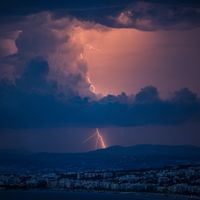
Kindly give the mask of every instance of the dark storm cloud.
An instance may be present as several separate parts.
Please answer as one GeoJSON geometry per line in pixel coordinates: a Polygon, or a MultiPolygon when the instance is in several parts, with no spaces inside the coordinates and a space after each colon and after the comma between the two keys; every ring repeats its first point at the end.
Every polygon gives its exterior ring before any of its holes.
{"type": "Polygon", "coordinates": [[[125,9],[112,18],[116,27],[124,27],[135,28],[141,30],[149,31],[156,30],[174,30],[189,29],[194,28],[200,26],[200,6],[190,3],[191,4],[166,3],[164,4],[160,2],[154,3],[146,1],[142,2],[136,2],[130,5],[125,9]]]}
{"type": "Polygon", "coordinates": [[[31,62],[21,78],[16,81],[15,85],[1,81],[0,88],[0,128],[24,128],[43,127],[72,126],[90,126],[88,127],[113,125],[120,126],[132,126],[152,124],[158,125],[179,124],[188,121],[192,121],[199,120],[200,112],[200,102],[196,94],[195,94],[186,88],[176,92],[172,98],[165,100],[160,100],[158,90],[151,86],[141,89],[141,91],[134,96],[128,96],[124,93],[118,96],[108,95],[98,100],[94,100],[87,98],[82,98],[72,93],[69,99],[67,99],[57,93],[57,84],[46,80],[48,73],[48,66],[45,61],[38,59],[31,62]]]}
{"type": "Polygon", "coordinates": [[[45,0],[41,1],[37,0],[32,0],[28,1],[22,0],[16,0],[12,1],[6,0],[8,1],[1,1],[0,8],[1,23],[5,23],[8,21],[12,21],[21,20],[20,16],[28,15],[44,11],[51,11],[56,13],[57,17],[65,15],[69,16],[70,15],[82,20],[94,21],[101,24],[113,27],[127,27],[139,29],[148,31],[162,29],[188,29],[200,26],[200,2],[197,0],[190,1],[188,0],[164,0],[166,1],[158,0],[148,0],[144,1],[134,0],[103,0],[85,1],[79,0],[71,1],[59,0],[61,1],[45,0]]]}

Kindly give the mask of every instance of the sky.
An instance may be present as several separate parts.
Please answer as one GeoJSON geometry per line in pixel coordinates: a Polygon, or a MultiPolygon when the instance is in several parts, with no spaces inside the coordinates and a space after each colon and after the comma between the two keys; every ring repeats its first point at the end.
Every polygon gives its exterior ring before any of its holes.
{"type": "Polygon", "coordinates": [[[8,0],[0,2],[0,149],[24,149],[36,152],[76,152],[94,150],[96,141],[93,139],[86,143],[82,143],[86,138],[95,132],[95,128],[99,128],[107,146],[118,145],[128,146],[138,144],[200,145],[200,84],[199,80],[200,68],[200,5],[199,1],[179,0],[149,0],[144,1],[134,0],[104,0],[84,1],[78,0],[70,1],[58,0],[29,1],[21,0],[8,0]]]}

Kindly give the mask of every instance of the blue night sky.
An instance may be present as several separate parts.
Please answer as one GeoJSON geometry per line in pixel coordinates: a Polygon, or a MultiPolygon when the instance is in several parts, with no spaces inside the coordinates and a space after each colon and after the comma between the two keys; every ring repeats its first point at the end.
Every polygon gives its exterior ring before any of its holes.
{"type": "Polygon", "coordinates": [[[0,2],[0,149],[24,149],[37,152],[41,151],[54,152],[75,152],[93,150],[96,142],[92,140],[87,143],[83,143],[84,139],[94,133],[95,128],[99,128],[107,146],[117,145],[154,144],[188,144],[200,146],[200,84],[199,80],[200,68],[200,1],[179,0],[169,1],[153,0],[146,1],[128,0],[97,0],[89,1],[76,0],[72,1],[58,0],[29,0],[9,0],[0,2]]]}

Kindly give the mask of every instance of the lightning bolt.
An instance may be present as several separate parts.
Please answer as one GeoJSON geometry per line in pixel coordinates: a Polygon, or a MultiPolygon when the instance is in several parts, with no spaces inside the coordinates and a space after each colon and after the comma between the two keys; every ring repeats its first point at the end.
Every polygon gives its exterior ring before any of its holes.
{"type": "Polygon", "coordinates": [[[91,139],[96,136],[96,132],[90,136],[83,141],[83,143],[85,143],[91,139]]]}
{"type": "Polygon", "coordinates": [[[104,140],[102,136],[99,132],[98,127],[96,130],[98,141],[100,141],[101,146],[102,148],[106,148],[106,146],[104,140]]]}
{"type": "Polygon", "coordinates": [[[85,143],[89,141],[91,139],[96,137],[95,148],[96,149],[98,149],[98,144],[100,148],[106,148],[107,146],[106,145],[103,137],[100,133],[98,128],[96,128],[96,132],[84,140],[83,143],[85,143]]]}
{"type": "Polygon", "coordinates": [[[95,87],[92,83],[89,77],[90,76],[86,76],[86,78],[88,82],[90,85],[90,90],[95,93],[96,91],[95,92],[95,87]]]}

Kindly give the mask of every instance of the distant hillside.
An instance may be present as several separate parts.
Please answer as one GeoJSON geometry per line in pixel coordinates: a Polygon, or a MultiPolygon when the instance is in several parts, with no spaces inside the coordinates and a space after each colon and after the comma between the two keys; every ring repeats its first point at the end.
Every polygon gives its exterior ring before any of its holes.
{"type": "Polygon", "coordinates": [[[192,146],[178,146],[156,145],[136,145],[128,147],[117,146],[113,146],[106,149],[101,149],[94,151],[83,153],[31,153],[26,151],[22,151],[4,150],[0,151],[0,170],[12,170],[16,171],[23,170],[57,170],[80,171],[97,170],[130,169],[138,169],[155,168],[172,165],[183,164],[200,164],[200,148],[192,146]]]}

